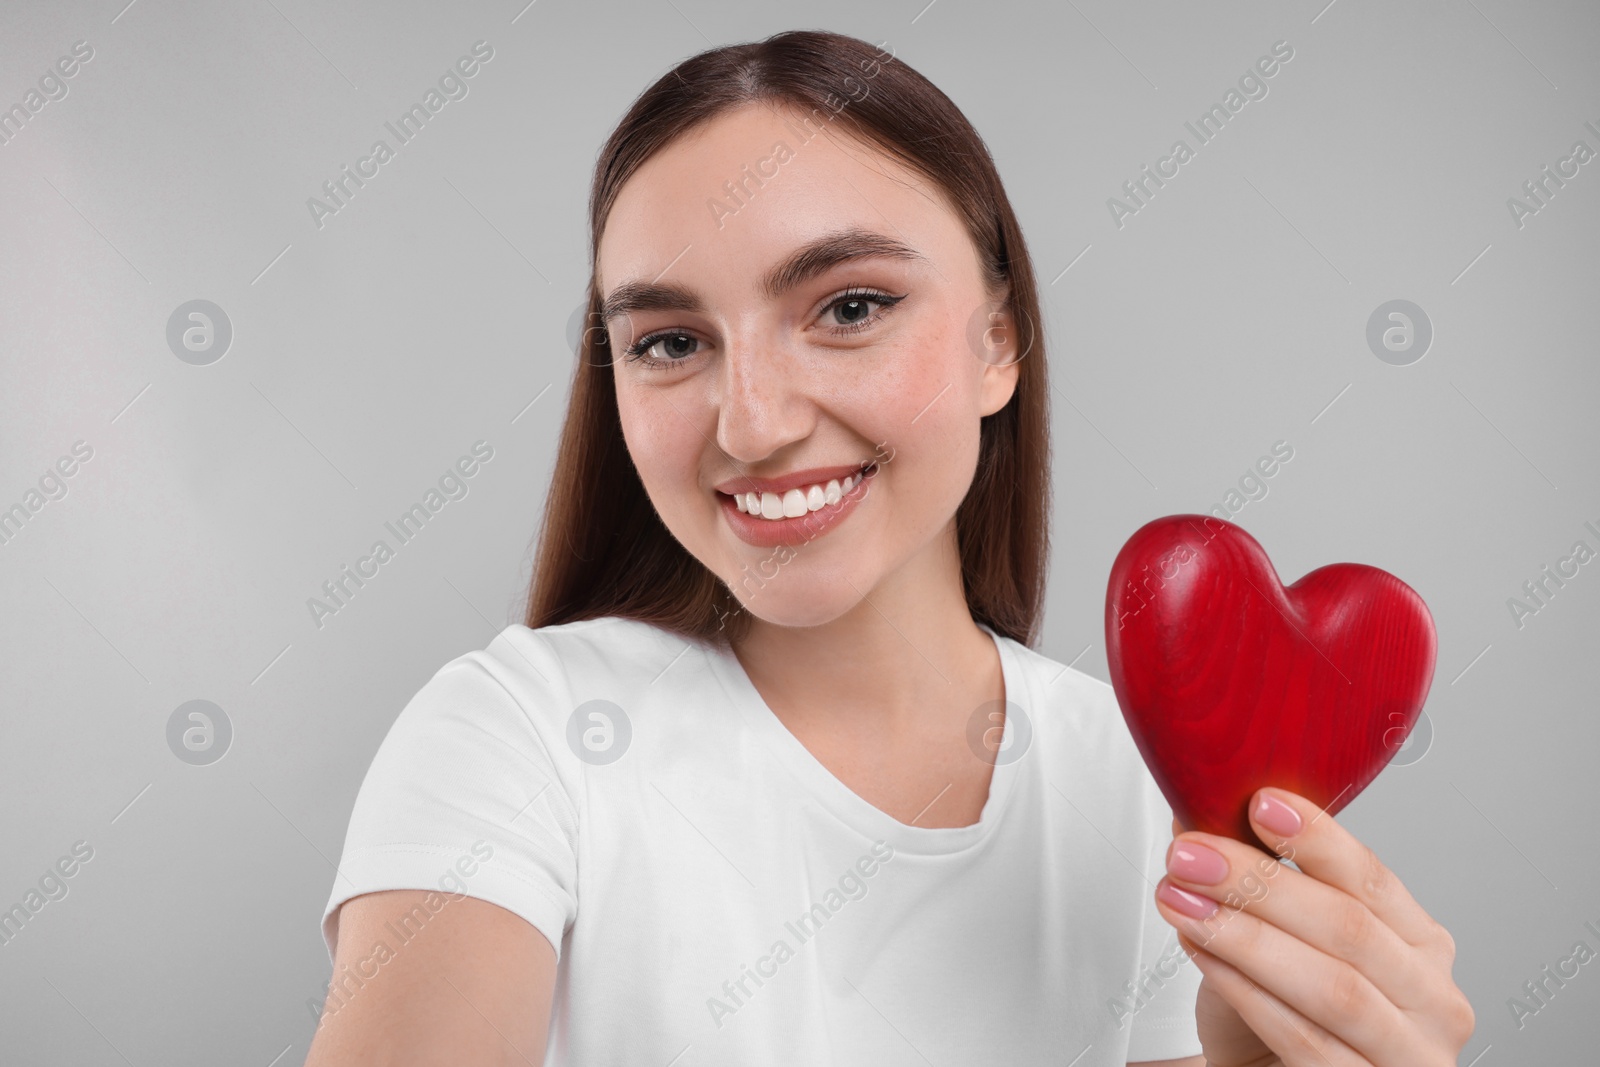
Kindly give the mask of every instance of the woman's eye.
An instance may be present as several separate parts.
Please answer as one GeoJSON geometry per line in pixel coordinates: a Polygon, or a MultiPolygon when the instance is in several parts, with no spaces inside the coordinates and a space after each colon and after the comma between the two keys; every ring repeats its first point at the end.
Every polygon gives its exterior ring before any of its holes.
{"type": "Polygon", "coordinates": [[[831,301],[824,310],[824,315],[831,315],[835,321],[827,326],[834,334],[845,334],[869,327],[878,321],[904,297],[897,297],[875,291],[853,291],[842,295],[831,301]],[[868,307],[875,304],[883,309],[876,314],[869,314],[868,307]]]}
{"type": "Polygon", "coordinates": [[[675,363],[682,362],[695,353],[695,348],[686,346],[698,346],[698,340],[690,335],[679,332],[664,331],[648,335],[629,347],[628,352],[630,361],[642,361],[647,365],[668,369],[675,363]],[[663,349],[660,358],[644,359],[650,350],[659,346],[663,349]]]}
{"type": "Polygon", "coordinates": [[[836,318],[844,318],[844,325],[851,325],[871,316],[867,310],[874,301],[859,297],[836,303],[832,308],[836,318]]]}
{"type": "MultiPolygon", "coordinates": [[[[826,330],[836,336],[849,334],[872,327],[905,297],[868,290],[853,290],[833,298],[822,310],[822,318],[834,320],[824,323],[826,330]],[[870,311],[873,304],[881,309],[874,314],[870,311]]],[[[696,337],[678,330],[662,330],[646,335],[626,349],[628,362],[639,362],[652,369],[669,370],[688,361],[697,351],[701,343],[696,337]]]]}

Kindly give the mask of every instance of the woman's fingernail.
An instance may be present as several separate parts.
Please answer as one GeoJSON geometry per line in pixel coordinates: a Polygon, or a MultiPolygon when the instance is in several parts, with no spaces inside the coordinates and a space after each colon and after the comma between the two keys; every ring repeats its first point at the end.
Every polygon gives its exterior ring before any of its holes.
{"type": "Polygon", "coordinates": [[[1159,899],[1184,915],[1197,919],[1207,919],[1219,909],[1217,903],[1205,897],[1189,892],[1163,880],[1156,891],[1159,899]]]}
{"type": "Polygon", "coordinates": [[[1302,828],[1302,822],[1298,813],[1282,800],[1263,792],[1260,796],[1254,812],[1254,817],[1261,825],[1285,838],[1291,837],[1300,832],[1302,828]]]}
{"type": "Polygon", "coordinates": [[[1205,885],[1214,885],[1222,882],[1230,872],[1228,862],[1220,853],[1206,846],[1185,841],[1174,845],[1170,851],[1167,866],[1169,873],[1184,880],[1205,885]]]}

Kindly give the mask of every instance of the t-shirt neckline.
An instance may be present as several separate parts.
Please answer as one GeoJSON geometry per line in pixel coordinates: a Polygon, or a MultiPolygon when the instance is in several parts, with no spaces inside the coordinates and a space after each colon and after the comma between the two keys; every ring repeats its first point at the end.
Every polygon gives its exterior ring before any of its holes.
{"type": "MultiPolygon", "coordinates": [[[[905,824],[858,795],[834,775],[793,735],[767,704],[730,647],[723,643],[705,646],[712,671],[747,724],[823,806],[839,820],[872,840],[885,840],[898,851],[916,854],[947,854],[970,848],[989,835],[1002,818],[1018,765],[1027,760],[999,760],[992,770],[988,796],[977,822],[964,827],[922,827],[905,824]]],[[[1026,680],[1009,641],[981,622],[977,624],[994,641],[1000,658],[1007,704],[1027,714],[1026,680]]],[[[1014,714],[1006,714],[1000,751],[1007,751],[1015,738],[1013,732],[1014,714]]]]}

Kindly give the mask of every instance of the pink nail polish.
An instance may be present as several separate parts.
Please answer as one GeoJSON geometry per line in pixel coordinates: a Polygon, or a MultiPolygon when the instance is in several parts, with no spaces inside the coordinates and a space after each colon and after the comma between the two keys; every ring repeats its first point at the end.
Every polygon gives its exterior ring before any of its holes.
{"type": "Polygon", "coordinates": [[[1206,919],[1215,913],[1218,907],[1217,903],[1205,897],[1189,892],[1163,880],[1156,891],[1159,899],[1181,913],[1196,919],[1206,919]]]}
{"type": "Polygon", "coordinates": [[[1299,815],[1293,808],[1270,794],[1262,793],[1255,809],[1254,817],[1261,825],[1285,838],[1291,837],[1300,832],[1302,828],[1302,822],[1299,815]]]}
{"type": "Polygon", "coordinates": [[[1174,845],[1170,851],[1167,867],[1168,872],[1177,878],[1205,885],[1215,885],[1221,883],[1229,874],[1229,864],[1221,854],[1206,846],[1185,841],[1174,845]]]}

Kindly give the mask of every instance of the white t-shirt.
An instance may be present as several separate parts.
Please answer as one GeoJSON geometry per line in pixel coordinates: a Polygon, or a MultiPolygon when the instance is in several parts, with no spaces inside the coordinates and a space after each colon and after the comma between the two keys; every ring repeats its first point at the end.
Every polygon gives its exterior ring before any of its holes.
{"type": "MultiPolygon", "coordinates": [[[[544,933],[559,955],[547,1064],[729,1065],[995,1063],[1103,1067],[1200,1054],[1193,1009],[1200,976],[1152,902],[1170,835],[1170,809],[1137,753],[1109,686],[997,634],[1008,708],[989,794],[978,823],[957,829],[907,826],[866,802],[833,776],[776,718],[731,652],[637,621],[611,617],[532,630],[513,624],[487,647],[449,662],[413,697],[392,725],[361,784],[322,928],[332,958],[341,903],[363,892],[408,888],[463,893],[507,908],[544,933]]],[[[325,1013],[337,1013],[452,897],[440,892],[333,977],[325,1013]]]]}

